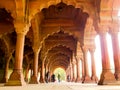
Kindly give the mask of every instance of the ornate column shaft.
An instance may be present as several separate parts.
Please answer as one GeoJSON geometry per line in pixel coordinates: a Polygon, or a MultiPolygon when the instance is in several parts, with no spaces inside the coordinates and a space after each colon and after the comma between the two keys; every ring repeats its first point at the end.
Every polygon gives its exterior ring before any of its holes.
{"type": "Polygon", "coordinates": [[[43,59],[42,63],[40,75],[40,83],[44,83],[45,82],[44,77],[44,61],[43,59]]]}
{"type": "Polygon", "coordinates": [[[17,34],[16,49],[15,54],[15,58],[14,69],[11,75],[10,76],[10,77],[8,81],[5,85],[12,86],[20,86],[25,84],[25,83],[22,71],[23,56],[24,48],[24,46],[25,36],[29,29],[29,25],[27,25],[24,23],[20,22],[16,22],[15,24],[14,22],[16,32],[17,34]]]}
{"type": "Polygon", "coordinates": [[[94,50],[95,52],[94,48],[91,48],[90,50],[91,58],[91,62],[92,74],[91,79],[97,83],[98,79],[96,75],[96,70],[94,57],[94,50]]]}
{"type": "Polygon", "coordinates": [[[103,29],[107,29],[104,27],[102,27],[103,31],[100,32],[100,36],[101,48],[102,62],[102,73],[100,79],[98,83],[99,85],[108,84],[114,83],[115,79],[115,78],[112,72],[111,73],[110,65],[110,61],[108,53],[107,43],[106,38],[106,31],[103,29]]]}
{"type": "Polygon", "coordinates": [[[78,57],[77,62],[77,77],[76,82],[80,82],[81,81],[80,76],[80,59],[78,57]]]}
{"type": "Polygon", "coordinates": [[[31,78],[30,84],[38,84],[38,59],[39,53],[39,49],[34,48],[33,51],[34,49],[34,54],[33,67],[33,74],[31,78]]]}
{"type": "Polygon", "coordinates": [[[111,33],[112,42],[113,50],[114,61],[115,71],[115,75],[114,73],[116,80],[120,80],[120,58],[119,54],[120,56],[120,51],[119,42],[118,35],[119,27],[117,26],[113,26],[111,29],[110,33],[111,33]]]}
{"type": "Polygon", "coordinates": [[[89,75],[88,66],[87,53],[88,50],[87,47],[83,47],[84,59],[84,64],[85,76],[84,75],[82,83],[87,83],[91,82],[91,79],[89,75]]]}

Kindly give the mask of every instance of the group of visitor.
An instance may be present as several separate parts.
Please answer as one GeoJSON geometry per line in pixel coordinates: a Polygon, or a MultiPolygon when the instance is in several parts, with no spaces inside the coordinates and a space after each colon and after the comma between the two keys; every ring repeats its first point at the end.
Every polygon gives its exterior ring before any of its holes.
{"type": "MultiPolygon", "coordinates": [[[[45,79],[46,83],[51,82],[55,82],[56,80],[55,74],[52,74],[51,77],[49,72],[50,71],[48,71],[45,76],[45,79]]],[[[61,77],[59,73],[57,77],[58,78],[58,82],[62,81],[61,80],[61,77]]]]}

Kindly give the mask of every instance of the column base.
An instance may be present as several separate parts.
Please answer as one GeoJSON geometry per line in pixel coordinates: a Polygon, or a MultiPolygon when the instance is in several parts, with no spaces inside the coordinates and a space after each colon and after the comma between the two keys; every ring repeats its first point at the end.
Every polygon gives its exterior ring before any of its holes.
{"type": "Polygon", "coordinates": [[[25,81],[24,80],[23,74],[22,74],[21,70],[14,70],[10,76],[10,77],[7,83],[5,83],[5,86],[21,86],[26,85],[25,81]]]}
{"type": "Polygon", "coordinates": [[[97,76],[93,75],[92,74],[91,80],[96,83],[98,82],[98,80],[97,76]]]}
{"type": "Polygon", "coordinates": [[[100,79],[98,83],[98,85],[114,85],[116,82],[114,75],[111,71],[103,71],[101,75],[100,79]]]}
{"type": "Polygon", "coordinates": [[[76,82],[81,82],[81,78],[79,76],[76,80],[76,82]]]}
{"type": "Polygon", "coordinates": [[[114,75],[116,80],[119,81],[120,81],[120,72],[116,72],[114,75]]]}
{"type": "Polygon", "coordinates": [[[43,77],[40,77],[39,83],[40,82],[41,83],[45,83],[45,79],[44,81],[43,77]]]}
{"type": "Polygon", "coordinates": [[[0,82],[3,83],[7,83],[8,82],[8,78],[3,78],[0,82]]]}
{"type": "Polygon", "coordinates": [[[73,77],[72,82],[75,82],[75,78],[74,79],[73,77]]]}
{"type": "Polygon", "coordinates": [[[88,83],[92,82],[91,78],[89,77],[91,76],[87,76],[83,77],[82,83],[88,83]]]}
{"type": "Polygon", "coordinates": [[[38,84],[39,83],[36,76],[32,76],[30,81],[29,84],[38,84]]]}

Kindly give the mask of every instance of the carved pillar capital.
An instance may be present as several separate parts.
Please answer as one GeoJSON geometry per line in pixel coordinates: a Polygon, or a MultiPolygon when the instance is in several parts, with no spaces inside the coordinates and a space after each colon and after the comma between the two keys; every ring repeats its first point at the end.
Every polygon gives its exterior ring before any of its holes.
{"type": "Polygon", "coordinates": [[[29,30],[30,24],[28,24],[18,21],[17,21],[13,23],[15,24],[14,25],[16,33],[21,34],[22,34],[26,35],[29,30]]]}
{"type": "Polygon", "coordinates": [[[118,34],[119,30],[120,32],[119,28],[119,24],[117,23],[112,23],[110,26],[110,31],[111,35],[115,35],[118,34]]]}
{"type": "Polygon", "coordinates": [[[83,49],[83,53],[87,53],[88,49],[88,47],[87,46],[83,46],[82,49],[83,49]]]}
{"type": "Polygon", "coordinates": [[[40,49],[41,48],[33,47],[34,54],[35,53],[39,53],[40,49]]]}
{"type": "Polygon", "coordinates": [[[91,48],[89,49],[90,53],[94,53],[95,52],[95,48],[91,48]]]}
{"type": "Polygon", "coordinates": [[[106,35],[106,34],[109,30],[108,26],[103,25],[99,25],[99,30],[98,31],[99,35],[104,36],[102,35],[106,35]]]}

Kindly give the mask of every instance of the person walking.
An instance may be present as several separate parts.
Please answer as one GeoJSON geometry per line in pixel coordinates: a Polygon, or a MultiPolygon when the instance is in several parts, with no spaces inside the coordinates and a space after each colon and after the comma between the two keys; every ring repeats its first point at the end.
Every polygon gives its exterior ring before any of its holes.
{"type": "Polygon", "coordinates": [[[60,82],[60,78],[61,78],[60,74],[58,74],[58,82],[60,82]]]}

